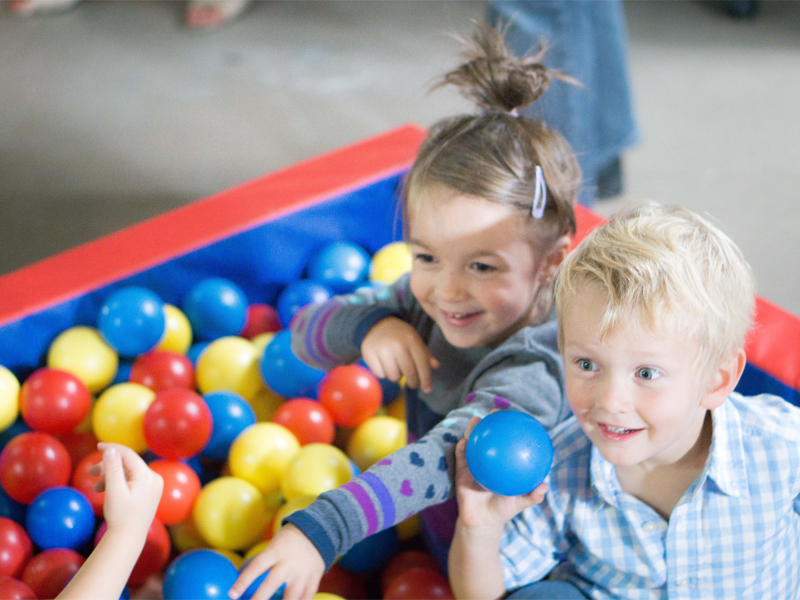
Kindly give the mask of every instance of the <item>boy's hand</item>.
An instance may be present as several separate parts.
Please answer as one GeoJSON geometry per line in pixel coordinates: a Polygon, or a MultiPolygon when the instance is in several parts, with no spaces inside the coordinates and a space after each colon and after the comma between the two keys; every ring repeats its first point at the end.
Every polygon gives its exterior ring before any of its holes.
{"type": "Polygon", "coordinates": [[[459,519],[461,526],[470,529],[483,529],[499,532],[507,522],[524,509],[542,501],[548,488],[544,482],[531,492],[520,496],[503,496],[492,493],[478,484],[469,470],[466,460],[466,446],[468,438],[475,426],[481,420],[477,417],[472,417],[463,437],[456,446],[456,493],[459,509],[459,519]]]}
{"type": "Polygon", "coordinates": [[[139,455],[129,447],[120,444],[108,443],[98,443],[98,449],[103,452],[103,461],[90,468],[90,473],[95,476],[102,475],[101,479],[93,485],[96,492],[105,492],[104,507],[104,515],[109,531],[113,529],[123,529],[140,532],[147,532],[154,518],[163,490],[163,478],[150,469],[139,455]]]}
{"type": "Polygon", "coordinates": [[[285,581],[286,588],[282,597],[286,600],[311,600],[316,592],[325,569],[325,563],[316,547],[301,531],[291,524],[287,524],[280,529],[266,548],[254,557],[242,571],[228,593],[229,597],[233,599],[239,598],[253,581],[269,569],[269,574],[253,596],[253,600],[268,600],[285,581]]]}
{"type": "Polygon", "coordinates": [[[439,368],[439,362],[430,352],[419,334],[411,325],[396,317],[388,317],[381,320],[370,329],[362,341],[361,349],[362,357],[376,377],[388,379],[397,383],[404,375],[409,388],[420,388],[428,394],[432,388],[431,368],[439,368]]]}

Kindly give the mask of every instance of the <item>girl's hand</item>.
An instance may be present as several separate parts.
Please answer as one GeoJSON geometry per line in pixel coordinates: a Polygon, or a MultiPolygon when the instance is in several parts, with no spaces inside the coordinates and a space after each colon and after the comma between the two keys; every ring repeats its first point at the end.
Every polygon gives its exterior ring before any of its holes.
{"type": "Polygon", "coordinates": [[[311,600],[316,592],[325,569],[325,563],[315,545],[294,525],[287,524],[278,531],[265,549],[254,557],[242,571],[228,593],[229,597],[233,599],[239,598],[253,581],[269,569],[269,574],[253,596],[253,600],[268,600],[285,581],[286,588],[282,597],[286,600],[298,599],[311,600]]]}
{"type": "Polygon", "coordinates": [[[104,515],[109,531],[113,529],[125,529],[130,531],[147,532],[154,518],[163,490],[163,478],[150,469],[139,455],[129,447],[120,444],[108,443],[98,443],[98,449],[103,452],[103,461],[90,468],[90,473],[96,476],[102,475],[101,479],[93,485],[96,492],[105,492],[104,507],[104,515]]]}
{"type": "Polygon", "coordinates": [[[439,368],[439,362],[430,352],[419,334],[411,325],[396,317],[388,317],[381,320],[370,329],[364,338],[361,347],[362,357],[373,373],[379,378],[385,378],[397,383],[404,375],[409,388],[420,388],[428,394],[432,388],[431,368],[439,368]]]}
{"type": "Polygon", "coordinates": [[[463,437],[456,446],[456,493],[459,509],[459,521],[461,526],[468,529],[482,529],[499,533],[507,522],[527,507],[541,503],[549,486],[544,482],[531,492],[520,496],[501,496],[484,489],[474,478],[469,470],[466,460],[466,446],[468,438],[475,426],[481,420],[477,417],[472,417],[463,437]]]}

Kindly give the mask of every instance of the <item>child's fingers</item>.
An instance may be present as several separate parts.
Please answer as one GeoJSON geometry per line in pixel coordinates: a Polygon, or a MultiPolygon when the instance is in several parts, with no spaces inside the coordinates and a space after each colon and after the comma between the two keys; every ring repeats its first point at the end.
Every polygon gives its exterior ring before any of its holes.
{"type": "Polygon", "coordinates": [[[428,394],[432,389],[432,382],[431,365],[430,361],[432,356],[426,346],[420,344],[411,348],[409,350],[419,382],[419,387],[428,394]]]}
{"type": "Polygon", "coordinates": [[[118,445],[115,444],[106,446],[103,450],[103,465],[105,489],[119,489],[127,486],[123,464],[118,445]]]}
{"type": "Polygon", "coordinates": [[[469,422],[466,428],[464,435],[465,439],[469,437],[475,426],[482,420],[478,417],[472,417],[469,422]]]}
{"type": "MultiPolygon", "coordinates": [[[[239,598],[245,592],[252,582],[256,580],[261,574],[265,572],[273,566],[274,561],[270,556],[267,551],[262,551],[253,558],[241,571],[237,579],[228,591],[228,596],[233,599],[239,598]]],[[[272,573],[271,573],[257,590],[261,591],[268,582],[272,573]]],[[[280,586],[275,586],[274,591],[280,586]]],[[[271,596],[264,596],[268,598],[271,596]]]]}

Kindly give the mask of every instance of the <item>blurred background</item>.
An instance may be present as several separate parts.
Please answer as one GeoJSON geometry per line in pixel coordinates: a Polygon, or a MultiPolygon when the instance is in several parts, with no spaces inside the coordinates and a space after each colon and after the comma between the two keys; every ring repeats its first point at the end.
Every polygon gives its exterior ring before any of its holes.
{"type": "MultiPolygon", "coordinates": [[[[83,1],[66,11],[20,18],[0,10],[0,275],[76,245],[291,164],[409,122],[428,126],[443,117],[473,108],[449,88],[426,93],[433,79],[457,64],[460,47],[450,34],[469,35],[473,20],[483,21],[487,6],[481,1],[433,0],[394,0],[254,1],[232,21],[210,29],[185,28],[183,1],[83,1]]],[[[620,195],[598,201],[593,208],[606,216],[630,199],[647,197],[709,212],[739,245],[754,268],[759,295],[800,316],[800,1],[761,1],[751,17],[732,17],[727,2],[654,1],[631,0],[623,4],[629,39],[629,75],[640,142],[622,156],[624,188],[620,195]]]]}

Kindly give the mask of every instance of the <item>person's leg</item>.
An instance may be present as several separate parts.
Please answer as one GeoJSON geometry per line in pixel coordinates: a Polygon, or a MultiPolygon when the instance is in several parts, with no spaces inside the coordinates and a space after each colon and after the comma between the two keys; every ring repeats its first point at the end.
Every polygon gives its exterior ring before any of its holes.
{"type": "Polygon", "coordinates": [[[523,600],[586,600],[587,598],[577,587],[570,583],[565,581],[544,580],[518,589],[505,596],[506,599],[523,600]]]}

